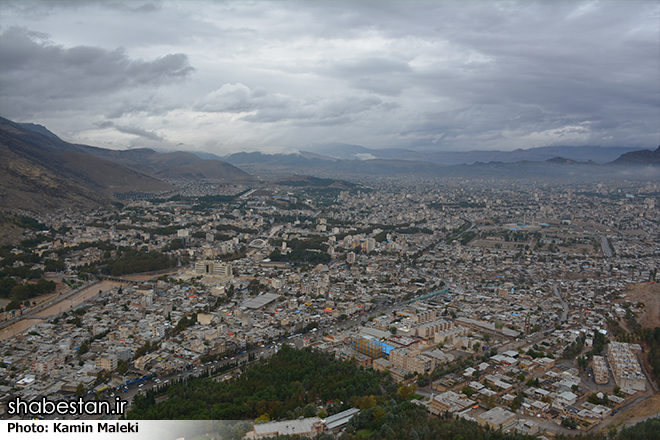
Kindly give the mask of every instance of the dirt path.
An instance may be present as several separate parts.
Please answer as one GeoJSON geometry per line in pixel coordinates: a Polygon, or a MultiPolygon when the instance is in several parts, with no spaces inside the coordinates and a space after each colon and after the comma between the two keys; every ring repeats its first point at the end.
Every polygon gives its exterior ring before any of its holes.
{"type": "Polygon", "coordinates": [[[619,416],[617,421],[615,424],[619,430],[623,426],[627,427],[632,426],[651,417],[657,417],[660,412],[660,394],[656,394],[639,405],[637,405],[619,416]]]}

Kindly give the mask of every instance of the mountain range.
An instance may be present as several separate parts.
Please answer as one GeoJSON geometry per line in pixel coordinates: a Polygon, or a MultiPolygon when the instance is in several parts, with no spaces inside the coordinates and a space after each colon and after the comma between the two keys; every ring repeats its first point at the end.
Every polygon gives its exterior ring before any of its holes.
{"type": "MultiPolygon", "coordinates": [[[[312,169],[315,176],[338,178],[349,180],[366,176],[378,176],[382,175],[429,178],[455,177],[485,179],[506,179],[555,180],[559,179],[580,180],[660,180],[660,147],[654,151],[649,150],[629,151],[621,155],[612,162],[600,163],[590,160],[585,162],[558,156],[540,161],[524,160],[509,162],[493,161],[451,165],[436,163],[428,161],[372,158],[365,157],[360,160],[342,159],[303,151],[291,154],[265,154],[257,152],[231,154],[223,159],[254,175],[270,176],[282,176],[295,173],[309,174],[312,169]]],[[[362,151],[357,148],[351,151],[362,151]]]]}
{"type": "Polygon", "coordinates": [[[611,162],[626,153],[638,150],[638,148],[624,147],[609,147],[587,146],[576,147],[570,146],[551,146],[509,151],[489,150],[454,151],[417,151],[406,149],[371,149],[356,145],[336,143],[309,145],[304,151],[344,160],[365,160],[372,159],[407,160],[436,163],[445,165],[472,164],[478,162],[500,162],[507,163],[523,161],[543,161],[557,157],[569,159],[579,162],[593,161],[599,163],[611,162]]]}
{"type": "Polygon", "coordinates": [[[146,148],[113,150],[65,142],[45,127],[30,123],[16,123],[0,117],[0,208],[18,208],[36,212],[62,208],[85,209],[117,201],[112,194],[132,191],[158,192],[176,189],[167,179],[206,180],[228,183],[257,184],[263,175],[292,185],[325,186],[327,182],[315,178],[323,178],[351,180],[369,176],[385,176],[431,178],[456,177],[471,179],[590,180],[660,180],[660,150],[634,150],[626,148],[572,147],[549,147],[511,151],[423,152],[401,149],[377,150],[349,144],[326,144],[310,146],[310,150],[290,154],[236,153],[222,158],[211,153],[174,151],[161,152],[146,148]],[[315,176],[304,179],[290,175],[315,176]]]}
{"type": "Polygon", "coordinates": [[[42,126],[34,124],[18,124],[0,117],[0,207],[40,212],[61,208],[86,209],[108,204],[115,200],[112,194],[131,191],[156,192],[176,189],[163,178],[197,180],[201,179],[218,180],[230,183],[254,182],[254,178],[234,166],[219,160],[204,160],[193,154],[185,152],[159,153],[149,149],[140,149],[117,151],[65,142],[42,126]]]}

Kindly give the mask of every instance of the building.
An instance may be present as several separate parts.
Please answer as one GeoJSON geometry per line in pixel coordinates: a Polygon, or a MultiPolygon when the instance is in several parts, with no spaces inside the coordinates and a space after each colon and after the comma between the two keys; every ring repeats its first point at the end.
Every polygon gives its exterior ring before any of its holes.
{"type": "Polygon", "coordinates": [[[232,276],[232,269],[231,265],[215,260],[204,260],[198,261],[195,265],[195,273],[200,274],[219,276],[223,278],[228,278],[232,276]]]}
{"type": "Polygon", "coordinates": [[[341,430],[349,421],[353,416],[361,411],[357,408],[352,408],[328,417],[323,421],[325,425],[326,430],[335,433],[341,430]]]}
{"type": "Polygon", "coordinates": [[[197,321],[202,325],[210,325],[214,317],[214,315],[213,314],[203,313],[198,313],[197,316],[197,321]]]}
{"type": "Polygon", "coordinates": [[[410,372],[423,373],[430,370],[433,367],[434,363],[432,359],[426,356],[421,355],[418,351],[413,351],[402,348],[390,350],[389,359],[393,366],[410,372]]]}
{"type": "Polygon", "coordinates": [[[291,436],[296,435],[301,436],[306,436],[312,438],[321,433],[323,430],[324,425],[320,418],[316,417],[296,420],[290,420],[260,424],[255,424],[252,432],[246,434],[246,438],[257,439],[264,437],[275,437],[287,435],[291,436]]]}
{"type": "Polygon", "coordinates": [[[383,371],[387,370],[392,367],[392,363],[388,360],[384,358],[378,358],[380,359],[375,359],[372,364],[373,368],[377,370],[378,371],[383,371]]]}
{"type": "Polygon", "coordinates": [[[539,424],[528,420],[521,419],[516,421],[515,427],[515,431],[521,434],[528,435],[536,435],[540,430],[539,424]]]}
{"type": "Polygon", "coordinates": [[[368,356],[374,359],[382,358],[384,355],[383,346],[377,342],[364,338],[359,337],[351,339],[351,348],[357,352],[368,356]]]}
{"type": "Polygon", "coordinates": [[[118,357],[114,355],[109,355],[102,357],[98,357],[95,362],[96,368],[100,370],[104,370],[108,372],[116,370],[118,366],[118,357]]]}
{"type": "Polygon", "coordinates": [[[574,405],[577,399],[577,395],[569,391],[565,391],[558,394],[553,403],[553,407],[560,409],[562,409],[567,406],[574,405]]]}
{"type": "Polygon", "coordinates": [[[415,339],[405,336],[394,335],[387,340],[388,343],[395,348],[404,348],[410,350],[417,350],[419,346],[419,340],[415,339]]]}
{"type": "Polygon", "coordinates": [[[454,356],[450,354],[437,349],[425,352],[424,356],[428,357],[432,362],[432,369],[434,369],[441,365],[443,365],[454,360],[454,356]]]}
{"type": "MultiPolygon", "coordinates": [[[[411,328],[411,331],[414,336],[420,337],[424,339],[429,339],[434,338],[435,334],[439,332],[445,332],[451,329],[452,323],[444,320],[427,321],[422,317],[415,315],[419,317],[418,321],[422,321],[422,323],[411,328]]],[[[421,315],[428,315],[432,312],[426,312],[421,315]]]]}
{"type": "Polygon", "coordinates": [[[429,410],[432,414],[438,415],[447,412],[454,413],[462,411],[478,403],[461,394],[458,394],[452,391],[447,391],[438,395],[434,396],[431,402],[429,410]]]}
{"type": "Polygon", "coordinates": [[[611,342],[608,346],[607,359],[611,368],[617,386],[623,389],[631,389],[637,391],[646,391],[646,378],[642,371],[638,361],[632,350],[641,350],[638,344],[631,344],[615,342],[611,342]]]}
{"type": "Polygon", "coordinates": [[[467,337],[468,333],[468,328],[461,326],[452,326],[446,330],[439,330],[434,333],[434,343],[442,343],[446,346],[452,347],[467,337]]]}
{"type": "Polygon", "coordinates": [[[594,374],[594,381],[598,384],[607,384],[609,381],[609,371],[604,358],[601,356],[593,356],[592,367],[594,374]]]}
{"type": "Polygon", "coordinates": [[[281,295],[273,293],[265,293],[254,298],[248,300],[244,302],[241,306],[243,308],[257,310],[262,308],[281,297],[281,295]]]}
{"type": "Polygon", "coordinates": [[[479,425],[484,426],[488,425],[490,428],[495,430],[500,429],[505,430],[513,426],[516,422],[515,413],[512,412],[500,407],[496,407],[478,416],[477,419],[479,425]]]}

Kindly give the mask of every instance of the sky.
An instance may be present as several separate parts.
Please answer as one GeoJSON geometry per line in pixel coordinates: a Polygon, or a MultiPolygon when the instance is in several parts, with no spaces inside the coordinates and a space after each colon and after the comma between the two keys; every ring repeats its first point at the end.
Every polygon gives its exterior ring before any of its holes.
{"type": "Polygon", "coordinates": [[[3,0],[0,4],[0,115],[14,121],[42,124],[66,141],[116,149],[146,147],[169,150],[198,150],[224,155],[239,151],[290,152],[315,144],[344,143],[373,148],[404,148],[425,151],[511,150],[548,146],[618,146],[655,149],[660,143],[660,1],[523,1],[519,2],[463,1],[182,1],[144,2],[3,0]]]}

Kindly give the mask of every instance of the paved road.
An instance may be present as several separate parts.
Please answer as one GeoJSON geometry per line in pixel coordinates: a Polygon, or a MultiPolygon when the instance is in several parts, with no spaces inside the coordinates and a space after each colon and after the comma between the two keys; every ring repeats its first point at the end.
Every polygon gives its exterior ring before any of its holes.
{"type": "Polygon", "coordinates": [[[560,322],[564,322],[566,321],[569,308],[568,304],[558,290],[556,286],[557,285],[553,285],[553,290],[558,299],[562,305],[563,309],[562,315],[560,319],[560,322]]]}
{"type": "Polygon", "coordinates": [[[602,250],[603,250],[603,254],[607,257],[612,257],[613,253],[609,245],[609,243],[606,237],[605,236],[601,236],[600,238],[602,250]]]}

